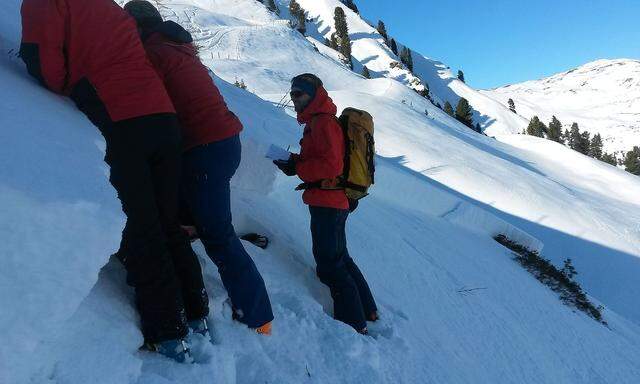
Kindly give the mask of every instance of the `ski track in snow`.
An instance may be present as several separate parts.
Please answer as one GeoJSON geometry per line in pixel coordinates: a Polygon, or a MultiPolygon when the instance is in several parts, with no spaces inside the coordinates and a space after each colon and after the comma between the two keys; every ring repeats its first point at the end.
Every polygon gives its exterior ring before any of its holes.
{"type": "MultiPolygon", "coordinates": [[[[267,283],[276,318],[272,337],[260,337],[232,319],[225,293],[214,265],[207,258],[199,242],[194,247],[201,257],[212,308],[213,344],[195,337],[193,348],[197,363],[188,367],[137,349],[142,342],[131,289],[126,286],[123,268],[108,256],[118,247],[123,218],[102,161],[104,144],[98,133],[69,101],[47,93],[30,80],[16,58],[0,57],[0,126],[0,137],[8,150],[0,152],[0,213],[12,220],[0,222],[0,250],[4,264],[0,274],[0,302],[10,310],[0,312],[0,383],[11,383],[635,383],[640,376],[640,313],[637,309],[640,238],[640,182],[631,176],[546,141],[504,134],[500,142],[471,133],[396,80],[381,78],[366,81],[345,68],[334,54],[318,43],[327,35],[337,0],[298,0],[315,21],[306,40],[252,0],[158,0],[163,15],[184,24],[195,36],[204,62],[218,74],[216,80],[230,107],[244,121],[243,162],[233,182],[234,220],[238,233],[253,231],[267,234],[273,240],[267,251],[245,244],[267,283]],[[311,71],[319,74],[339,107],[351,105],[372,111],[376,120],[377,185],[348,223],[349,250],[364,272],[380,305],[381,321],[370,325],[372,337],[359,336],[347,326],[332,319],[329,291],[316,279],[306,209],[295,191],[296,180],[281,175],[263,155],[271,142],[295,150],[302,131],[289,111],[276,108],[293,75],[311,71]],[[610,329],[561,304],[556,294],[538,282],[512,260],[512,254],[491,239],[501,232],[558,263],[572,256],[582,284],[604,306],[610,329]],[[240,78],[265,100],[228,84],[240,78]]],[[[346,9],[358,67],[363,61],[374,72],[405,82],[407,73],[389,71],[390,54],[366,23],[346,9]]],[[[455,92],[466,92],[491,108],[494,102],[453,79],[444,64],[422,58],[416,60],[417,72],[429,81],[437,100],[447,100],[455,92]]],[[[0,10],[0,44],[14,48],[19,37],[18,0],[0,10]]],[[[512,115],[494,123],[512,127],[512,115]]],[[[288,13],[280,0],[283,18],[288,13]]]]}

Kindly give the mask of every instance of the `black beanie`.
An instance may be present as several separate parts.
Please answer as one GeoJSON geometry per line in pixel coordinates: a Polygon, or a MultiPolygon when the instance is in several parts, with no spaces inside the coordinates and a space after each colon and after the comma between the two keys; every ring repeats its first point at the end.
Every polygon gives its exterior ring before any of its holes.
{"type": "Polygon", "coordinates": [[[158,24],[162,23],[163,19],[160,13],[153,4],[145,0],[133,0],[124,5],[124,10],[128,12],[136,21],[139,27],[144,29],[154,27],[158,24]]]}
{"type": "Polygon", "coordinates": [[[317,89],[323,85],[322,81],[316,76],[312,74],[307,73],[294,77],[291,82],[291,89],[301,91],[309,95],[312,99],[315,98],[316,93],[317,89]]]}

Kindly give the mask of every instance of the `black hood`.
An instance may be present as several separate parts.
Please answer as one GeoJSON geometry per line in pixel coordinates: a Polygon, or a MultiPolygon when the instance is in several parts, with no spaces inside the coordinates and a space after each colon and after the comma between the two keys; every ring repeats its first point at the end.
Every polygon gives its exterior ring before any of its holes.
{"type": "Polygon", "coordinates": [[[156,26],[145,34],[145,38],[156,32],[161,34],[168,39],[174,42],[182,44],[187,43],[192,43],[193,39],[190,33],[181,26],[173,21],[164,21],[156,26]]]}

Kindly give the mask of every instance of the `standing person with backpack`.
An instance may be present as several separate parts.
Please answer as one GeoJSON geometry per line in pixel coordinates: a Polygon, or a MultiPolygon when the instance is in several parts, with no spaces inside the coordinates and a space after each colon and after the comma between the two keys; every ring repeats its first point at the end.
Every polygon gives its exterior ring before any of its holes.
{"type": "MultiPolygon", "coordinates": [[[[296,109],[298,122],[305,125],[300,154],[292,154],[288,160],[273,162],[288,176],[298,175],[304,183],[297,188],[304,190],[303,201],[309,206],[314,257],[317,265],[316,269],[319,280],[329,287],[334,304],[334,318],[352,326],[358,333],[367,334],[367,321],[378,320],[377,306],[366,280],[347,250],[345,227],[349,212],[357,207],[357,199],[366,195],[366,188],[372,183],[373,157],[372,121],[369,115],[371,135],[370,140],[364,140],[365,147],[369,145],[365,156],[359,156],[361,161],[351,155],[350,148],[345,147],[345,142],[349,142],[349,147],[356,146],[357,134],[350,136],[351,124],[347,120],[352,113],[354,120],[359,116],[365,116],[366,112],[349,109],[343,113],[345,130],[336,118],[337,108],[325,90],[321,80],[313,74],[303,74],[292,79],[290,95],[296,109]],[[358,179],[369,180],[357,186],[353,181],[358,179]],[[355,163],[365,164],[356,168],[355,163]]],[[[361,139],[367,135],[363,130],[361,139]]]]}
{"type": "Polygon", "coordinates": [[[210,75],[208,68],[202,64],[192,43],[192,38],[189,32],[173,21],[163,21],[159,11],[148,1],[134,0],[127,3],[124,8],[136,21],[148,56],[162,80],[175,107],[181,124],[183,139],[183,176],[182,187],[185,201],[194,220],[198,234],[208,255],[218,268],[223,284],[227,291],[233,308],[233,317],[261,334],[270,334],[273,317],[272,308],[263,279],[253,261],[244,248],[233,227],[230,202],[230,181],[239,166],[241,157],[241,145],[239,134],[243,128],[241,122],[229,109],[210,75]]]}
{"type": "Polygon", "coordinates": [[[122,236],[122,261],[127,271],[127,282],[134,287],[146,349],[155,351],[181,362],[192,361],[186,337],[190,327],[198,328],[208,313],[208,297],[203,284],[200,264],[179,224],[178,203],[181,166],[180,130],[173,105],[160,79],[147,59],[133,20],[113,0],[24,0],[22,4],[22,41],[20,53],[29,73],[49,90],[70,97],[77,106],[102,133],[106,142],[106,161],[110,166],[110,181],[116,190],[128,222],[122,236]]]}

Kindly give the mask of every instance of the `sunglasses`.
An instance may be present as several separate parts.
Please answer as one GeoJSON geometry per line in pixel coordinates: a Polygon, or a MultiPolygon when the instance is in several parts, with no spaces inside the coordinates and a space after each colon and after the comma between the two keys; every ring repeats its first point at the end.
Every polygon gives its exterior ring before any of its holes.
{"type": "Polygon", "coordinates": [[[304,92],[300,91],[292,91],[291,90],[290,95],[292,99],[296,99],[302,97],[304,94],[304,92]]]}

